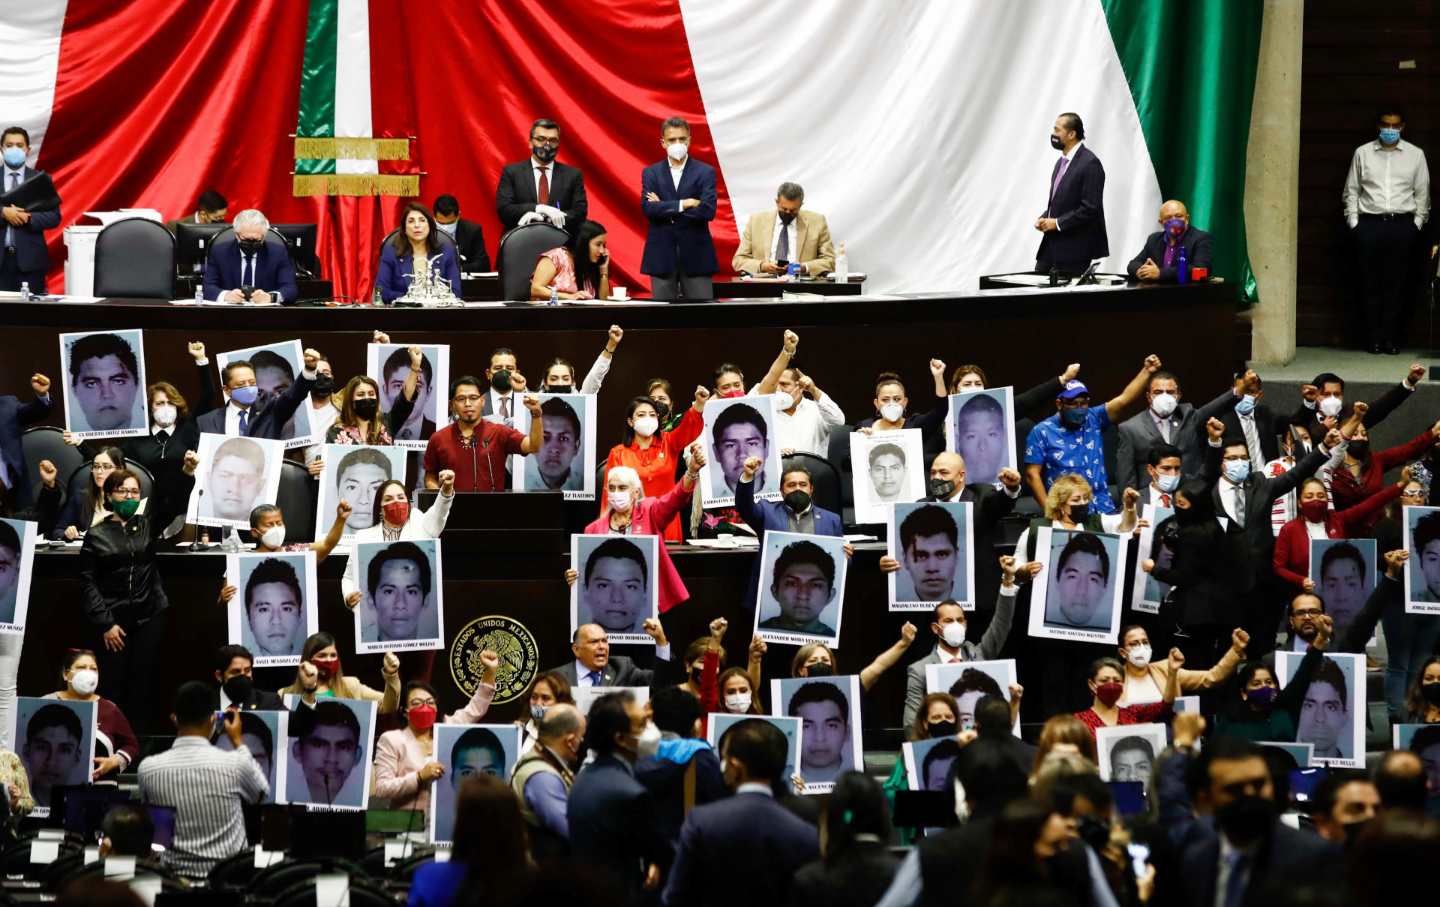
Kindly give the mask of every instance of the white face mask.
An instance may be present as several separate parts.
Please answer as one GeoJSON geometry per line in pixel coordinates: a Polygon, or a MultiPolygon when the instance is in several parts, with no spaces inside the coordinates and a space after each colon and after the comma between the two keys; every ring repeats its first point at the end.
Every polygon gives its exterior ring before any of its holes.
{"type": "Polygon", "coordinates": [[[658,418],[648,416],[635,419],[633,427],[636,434],[648,438],[653,436],[658,429],[658,418]]]}
{"type": "Polygon", "coordinates": [[[688,153],[688,144],[684,142],[672,142],[666,148],[668,157],[677,163],[685,159],[688,153]]]}
{"type": "Polygon", "coordinates": [[[1152,648],[1148,645],[1140,645],[1129,648],[1127,658],[1131,665],[1137,668],[1143,668],[1147,667],[1151,660],[1152,654],[1152,648]]]}
{"type": "Polygon", "coordinates": [[[437,225],[438,230],[450,236],[455,236],[457,226],[459,222],[454,222],[446,224],[437,222],[436,227],[437,225]]]}
{"type": "Polygon", "coordinates": [[[73,690],[78,694],[87,696],[94,693],[98,686],[98,671],[90,669],[81,669],[73,672],[70,684],[73,690]]]}
{"type": "Polygon", "coordinates": [[[612,491],[607,494],[608,501],[612,510],[624,513],[630,511],[632,504],[632,493],[627,490],[623,491],[612,491]]]}
{"type": "Polygon", "coordinates": [[[1338,415],[1343,407],[1343,398],[1339,396],[1325,396],[1320,400],[1318,405],[1321,413],[1327,417],[1333,417],[1338,415]]]}
{"type": "Polygon", "coordinates": [[[782,391],[776,391],[775,394],[776,403],[779,409],[783,411],[787,411],[793,407],[799,402],[797,398],[790,395],[782,391]]]}
{"type": "Polygon", "coordinates": [[[1177,400],[1175,396],[1167,392],[1158,394],[1151,400],[1151,408],[1156,415],[1164,418],[1170,416],[1175,410],[1177,406],[1177,400]]]}
{"type": "Polygon", "coordinates": [[[953,649],[958,649],[965,640],[967,624],[959,622],[952,622],[942,626],[942,638],[945,644],[953,649]]]}
{"type": "Polygon", "coordinates": [[[177,408],[169,404],[160,404],[155,407],[152,413],[152,417],[155,424],[167,428],[175,424],[178,414],[177,408]]]}
{"type": "Polygon", "coordinates": [[[642,758],[654,756],[658,752],[658,748],[661,741],[661,733],[657,726],[652,721],[648,721],[643,732],[636,739],[636,755],[642,758]]]}
{"type": "Polygon", "coordinates": [[[725,705],[728,712],[735,713],[745,713],[749,711],[752,700],[751,693],[734,693],[725,695],[725,705]]]}
{"type": "Polygon", "coordinates": [[[881,406],[880,411],[882,418],[888,422],[897,422],[902,418],[904,411],[903,407],[900,403],[891,402],[881,406]]]}
{"type": "Polygon", "coordinates": [[[285,537],[285,528],[282,524],[266,529],[261,535],[261,542],[266,548],[275,549],[282,547],[285,537]]]}

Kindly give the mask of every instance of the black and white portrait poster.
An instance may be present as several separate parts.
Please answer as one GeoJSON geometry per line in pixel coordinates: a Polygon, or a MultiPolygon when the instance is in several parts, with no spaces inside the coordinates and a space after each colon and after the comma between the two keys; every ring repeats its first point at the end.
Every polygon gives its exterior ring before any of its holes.
{"type": "Polygon", "coordinates": [[[350,539],[360,530],[374,526],[377,521],[377,496],[382,485],[390,479],[406,482],[407,452],[397,446],[377,446],[326,444],[323,448],[323,467],[320,475],[314,538],[324,539],[334,521],[340,500],[351,505],[351,512],[346,522],[343,538],[350,539]]]}
{"type": "MultiPolygon", "coordinates": [[[[276,759],[277,751],[276,744],[285,741],[287,711],[243,710],[240,714],[242,742],[269,783],[269,793],[262,803],[272,804],[284,802],[286,759],[276,759]]],[[[223,751],[233,751],[233,747],[221,722],[217,721],[210,743],[223,751]]]]}
{"type": "Polygon", "coordinates": [[[302,706],[291,711],[285,723],[286,734],[285,803],[363,810],[368,806],[373,759],[372,746],[377,702],[327,698],[318,700],[312,708],[302,706]]]}
{"type": "Polygon", "coordinates": [[[1048,526],[1036,529],[1036,554],[1043,567],[1033,587],[1028,631],[1033,637],[1113,644],[1117,642],[1125,572],[1127,547],[1117,535],[1079,530],[1056,529],[1048,526]]]}
{"type": "Polygon", "coordinates": [[[197,453],[199,461],[195,474],[196,480],[188,506],[189,521],[204,526],[250,529],[250,512],[259,504],[272,504],[276,501],[285,449],[283,441],[202,433],[197,453]]]}
{"type": "Polygon", "coordinates": [[[963,502],[926,502],[891,504],[887,516],[887,554],[899,562],[901,569],[888,575],[890,611],[931,611],[937,603],[952,601],[969,611],[975,608],[975,582],[972,504],[963,502]]]}
{"type": "Polygon", "coordinates": [[[318,604],[315,551],[294,552],[247,552],[227,554],[227,584],[238,590],[227,604],[228,642],[244,646],[254,654],[254,667],[298,666],[305,638],[319,631],[318,604]]]}
{"type": "Polygon", "coordinates": [[[942,737],[902,742],[902,750],[909,790],[941,792],[945,791],[945,781],[954,762],[960,755],[961,748],[955,736],[942,737]]]}
{"type": "Polygon", "coordinates": [[[574,686],[571,690],[575,705],[582,715],[587,716],[590,709],[594,702],[605,695],[612,693],[628,692],[632,695],[637,703],[643,707],[649,703],[651,687],[590,686],[574,686]]]}
{"type": "Polygon", "coordinates": [[[859,769],[862,765],[860,681],[857,675],[771,679],[773,714],[797,718],[802,722],[800,772],[807,793],[822,793],[830,791],[841,774],[859,769]]]}
{"type": "Polygon", "coordinates": [[[1107,781],[1129,782],[1139,781],[1148,796],[1154,766],[1157,758],[1167,747],[1167,725],[1156,723],[1143,723],[1099,728],[1096,732],[1096,744],[1101,779],[1107,781]]]}
{"type": "Polygon", "coordinates": [[[362,600],[354,612],[357,652],[361,654],[443,649],[443,590],[440,542],[437,538],[395,541],[357,542],[355,547],[362,600]]]}
{"type": "Polygon", "coordinates": [[[26,625],[38,525],[33,522],[0,518],[0,634],[24,635],[26,625]]]}
{"type": "Polygon", "coordinates": [[[1310,539],[1309,578],[1313,581],[1315,592],[1323,600],[1326,613],[1333,619],[1337,634],[1350,627],[1372,593],[1378,580],[1378,543],[1376,539],[1315,539],[1310,539]]]}
{"type": "MultiPolygon", "coordinates": [[[[1359,654],[1327,653],[1303,695],[1295,741],[1315,744],[1314,758],[1315,764],[1342,768],[1363,768],[1365,763],[1366,681],[1365,655],[1359,654]]],[[[1289,684],[1304,653],[1276,650],[1276,669],[1282,689],[1289,684]]]]}
{"type": "Polygon", "coordinates": [[[654,644],[654,639],[643,632],[646,619],[658,618],[659,586],[657,575],[659,537],[652,535],[599,535],[575,534],[571,537],[571,560],[578,577],[570,589],[571,637],[580,626],[593,623],[604,628],[611,644],[654,644]]]}
{"type": "MultiPolygon", "coordinates": [[[[1157,566],[1168,569],[1173,565],[1174,551],[1165,541],[1170,537],[1163,529],[1162,524],[1173,517],[1173,509],[1146,504],[1144,518],[1149,523],[1141,528],[1137,548],[1139,560],[1152,559],[1157,566]]],[[[1158,613],[1160,606],[1171,587],[1143,570],[1137,563],[1133,568],[1133,579],[1131,607],[1135,611],[1154,614],[1158,613]]]]}
{"type": "Polygon", "coordinates": [[[727,733],[737,725],[745,721],[760,721],[774,726],[784,734],[787,744],[787,762],[781,779],[788,785],[791,778],[798,773],[803,737],[802,720],[797,717],[747,714],[718,713],[709,714],[706,730],[707,740],[718,757],[722,750],[722,744],[727,733]]]}
{"type": "MultiPolygon", "coordinates": [[[[449,424],[448,394],[450,346],[442,344],[418,344],[421,352],[421,369],[417,377],[414,404],[409,417],[393,436],[396,445],[405,448],[423,450],[432,434],[449,424]]],[[[389,413],[402,396],[405,383],[411,372],[410,345],[370,343],[367,347],[367,361],[366,374],[379,384],[380,405],[382,412],[389,413]]]]}
{"type": "MultiPolygon", "coordinates": [[[[223,380],[224,370],[230,363],[245,361],[249,363],[255,375],[256,385],[261,392],[276,395],[284,394],[304,371],[303,343],[297,339],[218,353],[216,363],[223,380]]],[[[322,442],[324,438],[312,428],[310,421],[310,407],[303,400],[291,419],[283,428],[281,436],[286,448],[303,447],[322,442]]]]}
{"type": "Polygon", "coordinates": [[[64,333],[59,335],[65,428],[81,439],[145,436],[148,432],[146,381],[142,330],[64,333]]]}
{"type": "Polygon", "coordinates": [[[991,485],[997,480],[999,471],[1005,468],[1017,469],[1016,436],[1012,387],[973,390],[949,396],[947,449],[960,454],[965,463],[967,484],[991,485]]]}
{"type": "Polygon", "coordinates": [[[845,540],[841,537],[767,531],[761,546],[760,586],[756,610],[754,632],[767,642],[794,644],[823,643],[832,648],[838,648],[848,559],[844,553],[845,540]]]}
{"type": "Polygon", "coordinates": [[[1427,614],[1440,614],[1440,508],[1432,507],[1405,506],[1402,510],[1403,547],[1411,553],[1403,568],[1406,613],[1427,614]]]}
{"type": "MultiPolygon", "coordinates": [[[[562,491],[566,500],[596,500],[595,394],[539,394],[543,428],[541,449],[533,455],[515,455],[510,458],[510,470],[515,479],[515,492],[562,491]]],[[[515,429],[528,437],[531,416],[529,410],[521,407],[515,415],[515,429]]]]}
{"type": "Polygon", "coordinates": [[[10,738],[15,741],[15,751],[24,765],[36,807],[31,817],[48,817],[54,788],[90,784],[94,764],[98,702],[24,697],[15,699],[15,723],[10,738]]]}
{"type": "Polygon", "coordinates": [[[429,815],[429,838],[432,843],[443,844],[452,842],[458,793],[463,782],[475,775],[490,775],[507,782],[519,758],[520,742],[520,728],[514,724],[437,724],[434,728],[434,758],[444,769],[442,776],[431,785],[431,801],[429,815]]]}
{"type": "MultiPolygon", "coordinates": [[[[958,713],[955,718],[961,731],[975,727],[975,710],[979,700],[988,695],[1011,702],[1010,687],[1017,684],[1017,667],[1014,659],[968,661],[948,664],[930,664],[925,667],[927,693],[945,692],[952,696],[957,702],[958,713]]],[[[1020,736],[1021,729],[1017,714],[1012,729],[1014,736],[1020,736]]]]}
{"type": "Polygon", "coordinates": [[[862,524],[877,524],[886,522],[890,504],[920,501],[926,494],[926,477],[923,452],[922,432],[918,429],[902,429],[890,431],[855,432],[850,435],[855,522],[862,524]]]}
{"type": "Polygon", "coordinates": [[[700,478],[703,507],[732,507],[745,461],[754,456],[764,464],[752,480],[756,499],[778,500],[781,474],[780,450],[775,440],[775,404],[772,394],[721,399],[712,397],[704,406],[702,438],[707,455],[707,462],[702,468],[700,478]]]}

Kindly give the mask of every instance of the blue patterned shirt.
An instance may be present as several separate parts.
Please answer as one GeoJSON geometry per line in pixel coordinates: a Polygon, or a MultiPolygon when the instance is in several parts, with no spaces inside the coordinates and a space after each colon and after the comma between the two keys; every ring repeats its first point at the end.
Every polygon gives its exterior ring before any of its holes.
{"type": "Polygon", "coordinates": [[[1076,431],[1068,431],[1061,426],[1058,413],[1035,425],[1027,437],[1024,463],[1041,466],[1042,480],[1047,490],[1059,476],[1074,473],[1084,477],[1091,486],[1094,513],[1110,514],[1118,511],[1110,495],[1104,457],[1102,431],[1112,424],[1104,405],[1090,407],[1083,427],[1076,431]]]}

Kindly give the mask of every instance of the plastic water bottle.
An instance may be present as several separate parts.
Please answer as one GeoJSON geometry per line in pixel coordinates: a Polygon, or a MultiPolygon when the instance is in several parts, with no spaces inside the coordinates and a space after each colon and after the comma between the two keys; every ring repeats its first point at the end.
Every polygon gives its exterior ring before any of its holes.
{"type": "Polygon", "coordinates": [[[1177,251],[1177,270],[1176,275],[1178,284],[1185,284],[1189,282],[1190,278],[1186,253],[1185,249],[1182,244],[1177,251]]]}
{"type": "Polygon", "coordinates": [[[378,306],[383,305],[384,303],[380,287],[379,287],[378,282],[373,285],[373,288],[371,304],[378,306]]]}
{"type": "Polygon", "coordinates": [[[848,261],[845,243],[841,242],[838,247],[833,275],[836,283],[848,283],[848,261]]]}
{"type": "Polygon", "coordinates": [[[550,289],[550,293],[547,305],[552,306],[558,306],[560,303],[557,289],[552,285],[550,289]]]}
{"type": "Polygon", "coordinates": [[[21,301],[28,302],[32,300],[32,293],[28,281],[23,281],[20,288],[20,295],[21,301]]]}
{"type": "Polygon", "coordinates": [[[222,550],[228,553],[233,553],[241,550],[241,544],[237,532],[233,529],[229,528],[225,528],[221,530],[223,535],[221,546],[222,550]]]}
{"type": "Polygon", "coordinates": [[[203,284],[198,281],[195,286],[194,297],[194,303],[197,305],[204,303],[203,284]]]}

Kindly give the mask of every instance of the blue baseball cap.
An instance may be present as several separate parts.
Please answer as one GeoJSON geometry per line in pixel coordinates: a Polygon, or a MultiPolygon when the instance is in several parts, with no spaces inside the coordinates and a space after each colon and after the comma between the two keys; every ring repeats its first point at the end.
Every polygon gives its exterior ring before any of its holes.
{"type": "Polygon", "coordinates": [[[1083,395],[1090,395],[1087,386],[1079,380],[1072,380],[1067,382],[1058,396],[1059,399],[1071,399],[1083,395]]]}

